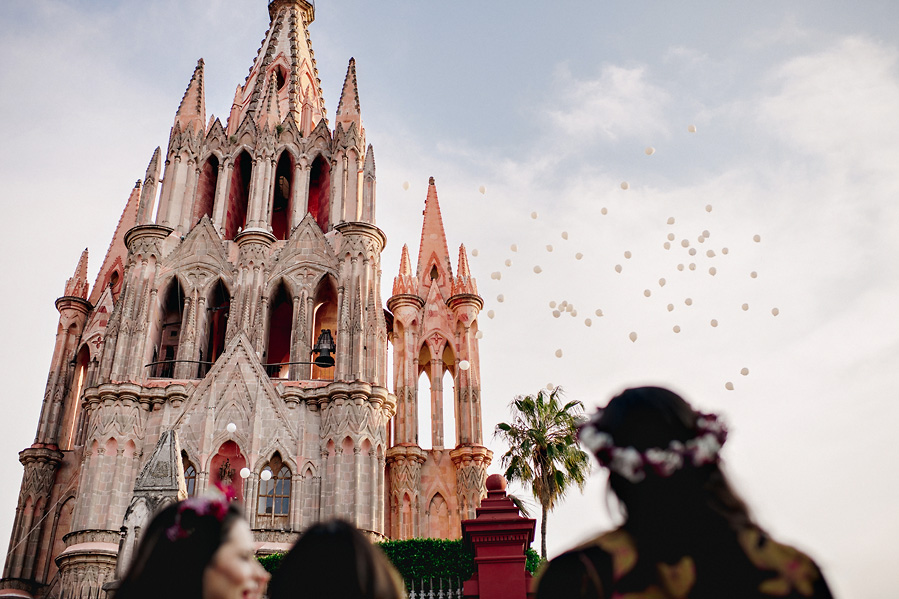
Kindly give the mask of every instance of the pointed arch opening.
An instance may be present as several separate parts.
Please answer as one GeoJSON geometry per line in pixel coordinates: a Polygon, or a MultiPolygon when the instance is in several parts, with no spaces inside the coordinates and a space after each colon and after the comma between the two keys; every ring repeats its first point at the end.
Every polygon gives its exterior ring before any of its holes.
{"type": "Polygon", "coordinates": [[[330,204],[330,179],[331,171],[329,162],[323,155],[319,154],[312,163],[310,171],[308,202],[308,212],[313,216],[323,233],[328,231],[330,204]]]}
{"type": "Polygon", "coordinates": [[[190,226],[195,226],[203,216],[207,216],[212,217],[215,197],[217,188],[219,164],[218,158],[213,154],[206,161],[201,169],[197,185],[197,189],[192,216],[190,222],[190,226]]]}
{"type": "Polygon", "coordinates": [[[86,385],[88,370],[90,362],[90,352],[87,345],[83,345],[78,352],[73,362],[75,367],[74,369],[70,395],[66,399],[63,418],[60,423],[60,429],[58,437],[58,446],[63,451],[72,450],[77,433],[77,425],[82,416],[81,401],[81,395],[86,385]]]}
{"type": "Polygon", "coordinates": [[[185,294],[176,276],[172,278],[159,309],[160,316],[157,327],[157,333],[154,345],[154,354],[152,362],[156,363],[153,376],[160,378],[172,378],[174,374],[175,361],[177,358],[183,314],[185,294]]]}
{"type": "Polygon", "coordinates": [[[235,159],[231,174],[231,179],[228,191],[227,207],[225,215],[224,232],[225,239],[233,239],[246,224],[247,211],[249,198],[249,191],[253,165],[251,157],[245,149],[235,159]]]}
{"type": "Polygon", "coordinates": [[[273,378],[288,378],[289,372],[290,350],[293,316],[293,302],[282,280],[278,285],[275,293],[269,304],[269,324],[266,354],[265,353],[267,374],[273,378]]]}
{"type": "Polygon", "coordinates": [[[261,468],[257,506],[256,528],[287,529],[290,510],[291,482],[292,475],[288,466],[284,463],[280,453],[275,451],[270,460],[261,468]],[[271,475],[270,480],[264,480],[261,476],[267,470],[271,475]]]}
{"type": "MultiPolygon", "coordinates": [[[[338,330],[337,293],[333,280],[327,275],[320,282],[316,290],[313,310],[313,325],[309,342],[309,348],[314,347],[316,341],[323,330],[330,330],[335,346],[338,347],[338,330]]],[[[331,368],[321,368],[317,366],[312,366],[312,380],[329,380],[333,378],[336,366],[331,368]]],[[[341,360],[343,356],[335,355],[335,360],[341,360]]],[[[311,355],[306,359],[313,360],[311,355]]]]}
{"type": "Polygon", "coordinates": [[[195,495],[197,490],[197,470],[193,463],[189,459],[186,451],[181,450],[182,466],[188,497],[191,497],[195,495]]]}
{"type": "Polygon", "coordinates": [[[432,449],[433,445],[432,406],[431,407],[432,388],[430,373],[430,362],[431,358],[428,346],[424,344],[420,350],[418,361],[417,407],[417,417],[418,425],[416,433],[416,443],[423,449],[432,449]]]}
{"type": "Polygon", "coordinates": [[[444,497],[438,492],[432,497],[427,510],[427,514],[428,538],[449,539],[456,536],[450,530],[449,511],[449,507],[444,497]]]}
{"type": "Polygon", "coordinates": [[[290,216],[292,211],[291,200],[292,196],[294,167],[293,160],[289,152],[284,150],[277,163],[274,185],[271,218],[272,233],[278,240],[286,240],[290,233],[290,216]]]}
{"type": "Polygon", "coordinates": [[[229,440],[222,444],[209,463],[208,482],[210,486],[220,482],[223,486],[233,486],[237,502],[243,502],[243,486],[242,481],[237,474],[246,465],[246,461],[238,445],[233,441],[229,440]]]}
{"type": "Polygon", "coordinates": [[[201,344],[200,362],[198,370],[198,378],[203,378],[211,367],[211,364],[205,364],[201,362],[214,363],[224,351],[225,341],[230,305],[230,294],[222,281],[218,280],[211,290],[206,302],[206,319],[205,344],[201,344]]]}

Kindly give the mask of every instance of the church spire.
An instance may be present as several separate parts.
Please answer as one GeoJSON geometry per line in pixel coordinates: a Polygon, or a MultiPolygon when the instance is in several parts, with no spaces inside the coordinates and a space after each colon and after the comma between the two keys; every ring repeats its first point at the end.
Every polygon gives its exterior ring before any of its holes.
{"type": "Polygon", "coordinates": [[[393,286],[392,295],[412,294],[413,295],[417,293],[417,284],[411,268],[411,261],[409,256],[408,245],[404,245],[402,251],[399,270],[399,274],[395,277],[393,286]]]}
{"type": "Polygon", "coordinates": [[[460,245],[457,271],[457,275],[454,279],[453,286],[453,295],[464,294],[478,295],[475,279],[471,276],[466,249],[464,245],[460,245]]]}
{"type": "MultiPolygon", "coordinates": [[[[124,239],[126,233],[138,223],[137,218],[142,192],[141,183],[138,179],[128,198],[93,286],[90,296],[91,305],[96,305],[107,286],[113,285],[113,292],[116,297],[121,286],[121,281],[124,274],[124,265],[127,260],[128,252],[124,239]]],[[[155,174],[158,178],[158,169],[155,174]]]]}
{"type": "Polygon", "coordinates": [[[356,75],[355,59],[351,57],[348,67],[342,91],[340,101],[336,113],[336,123],[342,125],[344,131],[349,131],[351,124],[355,123],[358,133],[362,134],[361,112],[358,91],[356,75]]]}
{"type": "Polygon", "coordinates": [[[88,249],[84,248],[72,278],[68,279],[65,286],[64,296],[73,297],[77,297],[83,299],[87,299],[88,289],[87,275],[88,249]]]}
{"type": "MultiPolygon", "coordinates": [[[[422,231],[416,274],[423,289],[430,287],[431,281],[436,279],[442,293],[445,298],[449,297],[451,290],[452,269],[440,210],[434,177],[430,177],[428,191],[425,203],[422,231]]],[[[428,291],[424,291],[421,295],[426,296],[428,291]]]]}
{"type": "Polygon", "coordinates": [[[247,114],[255,115],[262,110],[270,81],[274,79],[277,92],[278,109],[281,115],[290,115],[298,125],[302,127],[305,115],[310,126],[307,134],[326,116],[319,78],[307,25],[314,19],[314,3],[304,0],[272,0],[269,4],[270,26],[245,83],[234,102],[240,108],[232,112],[228,125],[228,132],[236,131],[247,114]]]}
{"type": "Polygon", "coordinates": [[[179,126],[181,131],[201,132],[205,131],[206,119],[204,81],[204,62],[201,57],[198,62],[178,109],[176,113],[175,123],[179,126]]]}

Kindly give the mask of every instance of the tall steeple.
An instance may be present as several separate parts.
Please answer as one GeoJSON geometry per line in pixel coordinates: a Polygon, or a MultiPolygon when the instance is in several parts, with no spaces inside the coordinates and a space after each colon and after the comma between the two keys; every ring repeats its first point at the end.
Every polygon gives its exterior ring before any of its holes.
{"type": "Polygon", "coordinates": [[[240,107],[232,112],[228,127],[229,132],[236,130],[247,114],[255,114],[262,109],[268,86],[274,75],[279,111],[281,115],[290,115],[307,136],[321,119],[325,118],[325,110],[318,73],[307,26],[314,20],[314,3],[304,0],[273,0],[269,3],[270,25],[248,77],[235,102],[240,107]]]}
{"type": "Polygon", "coordinates": [[[430,177],[428,191],[425,204],[421,239],[416,272],[422,291],[422,297],[427,296],[427,290],[431,285],[431,280],[436,280],[443,297],[447,298],[451,295],[452,275],[452,270],[434,178],[430,177]]]}
{"type": "MultiPolygon", "coordinates": [[[[128,249],[125,243],[125,237],[127,232],[138,223],[137,218],[139,205],[142,194],[142,185],[137,181],[128,198],[111,240],[106,254],[98,272],[90,297],[91,304],[96,305],[106,287],[112,284],[114,295],[117,299],[121,285],[128,254],[128,249]]],[[[158,147],[148,169],[148,175],[152,174],[150,169],[155,169],[155,177],[158,178],[158,147]]]]}
{"type": "Polygon", "coordinates": [[[65,287],[64,296],[73,297],[77,297],[83,299],[87,299],[88,289],[87,275],[88,249],[85,248],[76,267],[73,277],[67,280],[65,287]]]}
{"type": "Polygon", "coordinates": [[[198,62],[187,88],[176,113],[175,123],[182,132],[187,131],[194,133],[205,131],[206,119],[204,83],[204,62],[201,57],[198,62]]]}

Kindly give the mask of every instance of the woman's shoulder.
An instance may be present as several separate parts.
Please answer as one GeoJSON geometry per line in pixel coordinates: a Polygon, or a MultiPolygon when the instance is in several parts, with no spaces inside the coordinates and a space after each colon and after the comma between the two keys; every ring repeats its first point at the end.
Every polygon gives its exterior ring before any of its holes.
{"type": "Polygon", "coordinates": [[[759,570],[768,573],[758,590],[766,595],[786,597],[798,596],[803,597],[828,598],[832,596],[821,571],[815,562],[806,554],[792,546],[777,542],[760,529],[752,527],[738,532],[738,541],[752,564],[759,570]]]}
{"type": "Polygon", "coordinates": [[[619,577],[622,569],[629,570],[636,562],[636,550],[632,539],[626,531],[619,529],[601,534],[558,556],[547,563],[537,578],[537,599],[552,599],[565,597],[580,598],[603,598],[603,589],[608,587],[613,579],[619,577]]]}

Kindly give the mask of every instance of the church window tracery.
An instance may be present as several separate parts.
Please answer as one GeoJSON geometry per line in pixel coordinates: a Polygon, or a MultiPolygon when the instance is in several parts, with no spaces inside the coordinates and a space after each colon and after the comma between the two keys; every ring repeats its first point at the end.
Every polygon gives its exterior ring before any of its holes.
{"type": "Polygon", "coordinates": [[[206,161],[201,169],[194,203],[194,207],[190,223],[190,226],[194,226],[204,216],[212,217],[214,203],[217,187],[219,163],[218,159],[213,153],[206,161]]]}
{"type": "Polygon", "coordinates": [[[324,233],[328,231],[330,212],[330,179],[331,171],[329,162],[320,153],[313,162],[310,171],[310,176],[308,200],[308,210],[324,233]]]}
{"type": "Polygon", "coordinates": [[[289,152],[283,151],[277,164],[274,183],[271,218],[272,233],[277,239],[286,240],[290,233],[290,224],[292,208],[293,169],[293,161],[289,152]]]}
{"type": "Polygon", "coordinates": [[[252,175],[253,161],[249,154],[244,150],[236,157],[231,174],[231,179],[228,191],[227,207],[225,215],[224,234],[224,239],[233,239],[242,228],[246,226],[247,211],[249,199],[249,188],[252,175]]]}
{"type": "Polygon", "coordinates": [[[286,526],[286,521],[290,508],[291,482],[291,471],[283,462],[279,452],[275,452],[267,464],[263,467],[263,471],[267,470],[271,473],[271,477],[268,481],[260,477],[257,505],[257,526],[261,527],[282,528],[286,526]]]}

